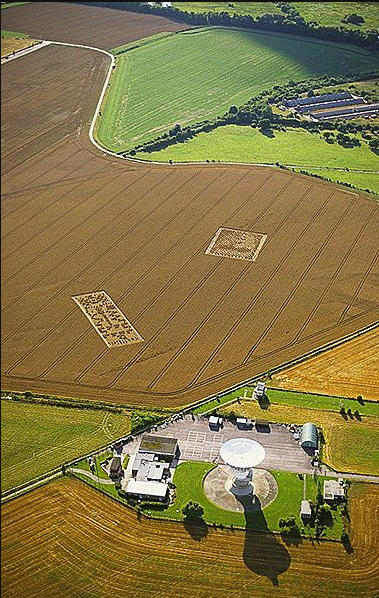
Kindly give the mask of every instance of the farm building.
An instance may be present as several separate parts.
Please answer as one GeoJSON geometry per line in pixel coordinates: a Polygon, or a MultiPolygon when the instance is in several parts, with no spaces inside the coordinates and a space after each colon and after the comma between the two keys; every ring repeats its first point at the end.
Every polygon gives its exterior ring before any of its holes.
{"type": "Polygon", "coordinates": [[[247,418],[237,418],[236,420],[236,424],[238,429],[251,429],[252,425],[252,420],[247,418]]]}
{"type": "Polygon", "coordinates": [[[346,489],[342,479],[337,480],[325,480],[323,488],[323,497],[325,501],[333,502],[336,500],[341,500],[345,499],[346,489]]]}
{"type": "Polygon", "coordinates": [[[159,458],[163,458],[170,462],[178,455],[178,440],[175,438],[152,435],[147,434],[142,437],[138,453],[143,453],[154,454],[159,458]]]}
{"type": "Polygon", "coordinates": [[[308,422],[302,426],[300,445],[301,444],[302,448],[306,448],[317,449],[318,445],[318,434],[316,425],[312,423],[308,422]]]}
{"type": "Polygon", "coordinates": [[[297,98],[289,100],[284,100],[283,103],[286,107],[291,108],[327,102],[339,101],[352,98],[352,94],[349,92],[339,92],[335,93],[332,93],[303,98],[297,98]]]}

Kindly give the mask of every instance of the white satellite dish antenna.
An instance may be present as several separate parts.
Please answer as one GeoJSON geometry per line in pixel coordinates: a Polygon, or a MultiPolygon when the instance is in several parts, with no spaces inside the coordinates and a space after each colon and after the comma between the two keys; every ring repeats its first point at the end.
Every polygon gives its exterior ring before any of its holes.
{"type": "Polygon", "coordinates": [[[260,464],[265,459],[265,449],[261,444],[253,440],[246,438],[235,438],[226,442],[221,446],[220,455],[224,462],[231,467],[234,476],[230,490],[235,494],[240,496],[250,494],[253,490],[252,482],[253,472],[253,468],[260,464]]]}

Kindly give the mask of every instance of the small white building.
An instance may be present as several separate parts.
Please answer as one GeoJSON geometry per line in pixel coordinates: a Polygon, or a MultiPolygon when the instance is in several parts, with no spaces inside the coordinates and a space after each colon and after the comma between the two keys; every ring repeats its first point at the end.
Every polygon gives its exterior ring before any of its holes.
{"type": "Polygon", "coordinates": [[[332,502],[336,500],[343,500],[346,495],[346,488],[344,483],[336,480],[325,480],[323,488],[323,496],[324,500],[332,502]]]}
{"type": "Polygon", "coordinates": [[[253,396],[254,398],[258,400],[264,397],[266,388],[265,382],[259,381],[254,389],[253,396]]]}
{"type": "Polygon", "coordinates": [[[168,484],[166,483],[154,481],[138,480],[133,478],[127,482],[124,489],[126,494],[133,497],[144,500],[152,500],[165,501],[168,495],[169,489],[168,484]]]}
{"type": "Polygon", "coordinates": [[[302,500],[301,502],[300,515],[302,518],[307,519],[311,518],[312,514],[312,511],[310,503],[308,500],[302,500]]]}

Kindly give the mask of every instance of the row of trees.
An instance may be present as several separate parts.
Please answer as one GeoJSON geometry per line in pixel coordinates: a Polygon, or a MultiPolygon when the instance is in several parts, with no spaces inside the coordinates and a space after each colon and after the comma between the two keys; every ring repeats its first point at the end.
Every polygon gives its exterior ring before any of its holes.
{"type": "Polygon", "coordinates": [[[313,21],[307,22],[290,3],[276,3],[283,13],[268,13],[254,17],[250,15],[230,14],[226,11],[218,12],[207,12],[199,13],[183,11],[175,6],[163,7],[159,4],[151,5],[144,2],[75,2],[80,4],[93,5],[145,13],[162,15],[177,21],[186,23],[195,26],[213,26],[217,25],[249,29],[258,29],[314,37],[335,42],[348,43],[375,49],[379,49],[378,34],[377,30],[362,31],[348,28],[343,25],[337,27],[321,25],[313,21]]]}

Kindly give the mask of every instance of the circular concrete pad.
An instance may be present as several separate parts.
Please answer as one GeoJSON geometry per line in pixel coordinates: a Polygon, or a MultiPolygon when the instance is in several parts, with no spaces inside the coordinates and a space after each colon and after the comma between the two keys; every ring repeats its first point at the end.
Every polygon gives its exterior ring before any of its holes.
{"type": "Polygon", "coordinates": [[[224,509],[237,512],[254,512],[263,509],[267,506],[276,498],[278,490],[276,481],[272,474],[265,470],[261,469],[254,469],[254,473],[252,483],[254,491],[247,496],[236,496],[228,489],[231,485],[233,477],[229,467],[220,465],[209,472],[204,481],[204,489],[205,493],[210,500],[218,506],[224,509]]]}

